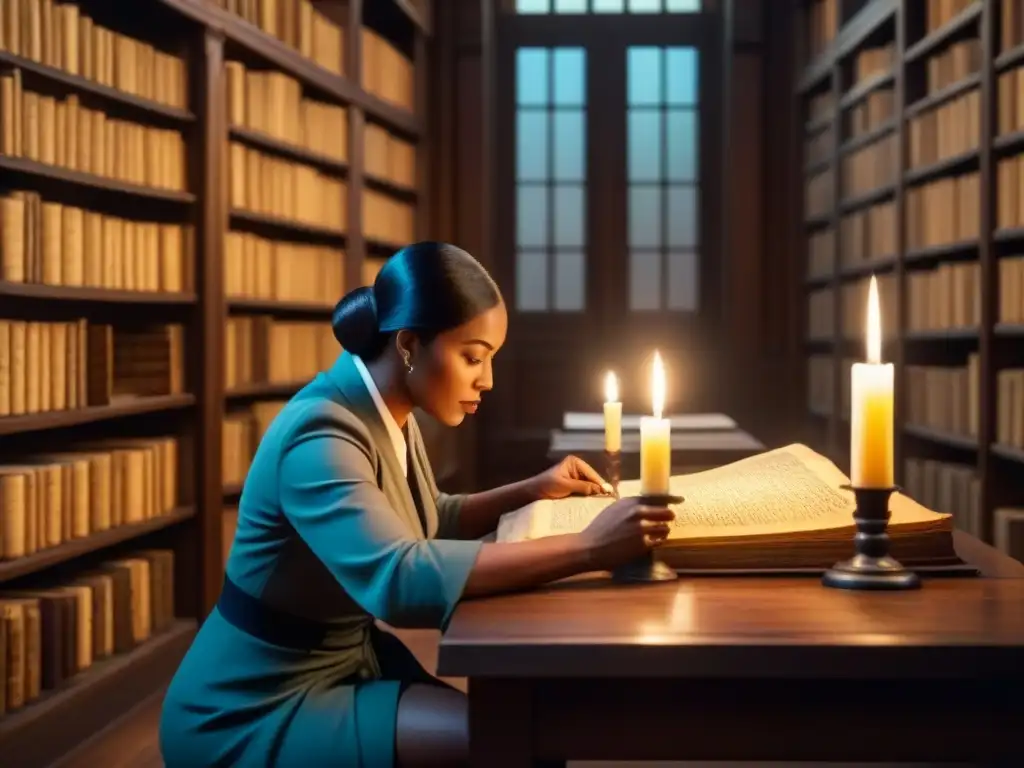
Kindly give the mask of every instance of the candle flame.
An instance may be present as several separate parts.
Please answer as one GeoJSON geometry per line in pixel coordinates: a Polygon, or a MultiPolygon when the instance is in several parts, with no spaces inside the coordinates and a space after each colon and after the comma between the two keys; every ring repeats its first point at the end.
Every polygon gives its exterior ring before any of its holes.
{"type": "Polygon", "coordinates": [[[664,409],[666,384],[664,366],[659,352],[655,351],[652,367],[652,401],[653,413],[655,417],[661,418],[664,409]]]}
{"type": "Polygon", "coordinates": [[[867,316],[867,338],[866,342],[867,362],[871,364],[880,364],[882,343],[881,316],[879,297],[876,278],[873,274],[870,281],[867,316]]]}
{"type": "Polygon", "coordinates": [[[619,391],[617,377],[613,371],[608,371],[606,374],[604,387],[605,393],[605,401],[611,403],[619,401],[619,391]]]}

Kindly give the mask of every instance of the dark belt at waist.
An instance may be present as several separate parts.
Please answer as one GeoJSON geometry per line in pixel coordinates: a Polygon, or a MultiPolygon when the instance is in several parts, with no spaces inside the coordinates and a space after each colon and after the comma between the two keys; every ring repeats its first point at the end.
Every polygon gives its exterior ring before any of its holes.
{"type": "Polygon", "coordinates": [[[236,628],[264,642],[296,650],[309,650],[322,647],[329,637],[345,631],[354,633],[351,644],[355,646],[366,642],[366,630],[372,628],[372,621],[367,620],[366,626],[360,626],[358,622],[353,622],[351,626],[343,627],[302,617],[274,608],[243,590],[226,575],[217,605],[221,615],[236,628]]]}

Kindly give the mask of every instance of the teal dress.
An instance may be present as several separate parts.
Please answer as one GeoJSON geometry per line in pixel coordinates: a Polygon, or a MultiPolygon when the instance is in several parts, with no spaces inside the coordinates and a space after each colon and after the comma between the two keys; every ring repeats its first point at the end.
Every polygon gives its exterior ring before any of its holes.
{"type": "Polygon", "coordinates": [[[407,478],[370,392],[350,355],[343,352],[330,370],[320,374],[287,404],[264,436],[254,458],[241,496],[237,532],[226,568],[224,590],[218,604],[202,626],[167,691],[160,726],[160,745],[167,768],[364,766],[385,768],[395,763],[395,726],[399,696],[409,682],[438,682],[425,672],[397,637],[379,628],[374,618],[394,627],[443,628],[458,602],[482,543],[456,539],[462,497],[439,493],[414,418],[407,422],[407,478]]]}

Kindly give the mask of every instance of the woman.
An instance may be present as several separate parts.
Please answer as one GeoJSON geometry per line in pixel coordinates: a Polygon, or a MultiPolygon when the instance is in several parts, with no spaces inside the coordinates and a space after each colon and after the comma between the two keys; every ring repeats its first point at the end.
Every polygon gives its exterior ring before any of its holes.
{"type": "Polygon", "coordinates": [[[582,572],[610,568],[634,558],[666,536],[669,510],[641,507],[628,498],[610,505],[583,533],[510,544],[480,542],[496,526],[500,515],[538,499],[602,493],[609,489],[589,466],[573,457],[534,478],[478,494],[455,496],[438,492],[412,411],[416,406],[450,427],[460,424],[492,386],[492,360],[506,338],[507,314],[499,290],[479,262],[450,244],[420,243],[401,250],[385,264],[373,286],[348,293],[335,310],[332,327],[343,350],[336,363],[297,394],[272,423],[255,454],[241,498],[238,525],[218,606],[205,621],[166,694],[160,730],[161,747],[167,768],[226,766],[454,766],[465,762],[468,744],[465,697],[426,673],[396,636],[377,628],[374,618],[398,627],[444,627],[459,599],[529,587],[582,572]]]}

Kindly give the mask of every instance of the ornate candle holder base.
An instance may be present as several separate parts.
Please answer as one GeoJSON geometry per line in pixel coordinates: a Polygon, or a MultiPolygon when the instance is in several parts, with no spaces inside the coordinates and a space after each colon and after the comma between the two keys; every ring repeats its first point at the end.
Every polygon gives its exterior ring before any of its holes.
{"type": "MultiPolygon", "coordinates": [[[[653,551],[649,551],[644,555],[615,569],[612,573],[613,580],[620,583],[645,583],[670,581],[678,578],[676,571],[657,559],[653,551]]],[[[640,496],[640,503],[655,506],[666,506],[670,504],[677,504],[685,501],[682,496],[664,495],[640,496]]]]}
{"type": "Polygon", "coordinates": [[[899,590],[914,589],[920,587],[920,580],[917,574],[904,568],[898,561],[889,555],[890,540],[886,530],[890,516],[889,497],[899,488],[856,488],[845,484],[844,489],[852,490],[856,499],[854,518],[857,531],[854,538],[855,554],[851,559],[837,563],[822,576],[822,583],[827,587],[858,590],[899,590]]]}
{"type": "Polygon", "coordinates": [[[605,475],[608,482],[612,487],[617,498],[618,495],[618,487],[621,481],[621,451],[605,451],[605,475]]]}

